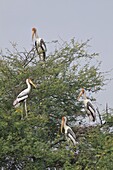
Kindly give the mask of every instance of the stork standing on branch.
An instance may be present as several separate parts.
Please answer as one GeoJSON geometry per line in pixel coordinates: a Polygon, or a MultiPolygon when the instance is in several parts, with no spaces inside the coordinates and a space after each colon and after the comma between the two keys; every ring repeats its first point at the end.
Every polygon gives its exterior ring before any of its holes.
{"type": "Polygon", "coordinates": [[[46,45],[43,39],[38,36],[37,29],[36,28],[32,28],[32,42],[34,39],[34,35],[35,37],[35,44],[36,50],[39,56],[40,60],[45,61],[47,48],[46,49],[46,45]]]}
{"type": "Polygon", "coordinates": [[[68,142],[72,141],[70,142],[74,145],[75,145],[79,142],[76,141],[76,137],[75,134],[71,128],[71,126],[70,128],[67,124],[66,126],[67,120],[67,118],[66,117],[62,117],[61,126],[61,134],[64,127],[65,135],[65,136],[68,142]]]}
{"type": "Polygon", "coordinates": [[[90,99],[87,99],[86,94],[84,89],[83,88],[79,94],[78,99],[79,101],[79,99],[83,94],[84,100],[84,105],[88,115],[89,119],[90,122],[90,120],[94,122],[96,119],[96,111],[90,99]]]}
{"type": "Polygon", "coordinates": [[[31,85],[35,87],[36,89],[36,85],[30,80],[32,79],[27,78],[29,79],[26,79],[27,88],[20,92],[15,100],[14,99],[13,106],[16,108],[21,105],[19,104],[22,102],[24,102],[25,109],[26,117],[28,116],[27,113],[27,108],[26,101],[31,90],[31,85]]]}

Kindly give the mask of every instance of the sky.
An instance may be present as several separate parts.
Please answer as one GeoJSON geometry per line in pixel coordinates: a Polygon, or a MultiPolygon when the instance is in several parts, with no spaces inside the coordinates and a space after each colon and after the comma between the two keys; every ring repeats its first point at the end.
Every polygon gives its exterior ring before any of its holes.
{"type": "MultiPolygon", "coordinates": [[[[54,40],[59,40],[70,41],[74,36],[76,41],[85,41],[88,39],[92,39],[89,43],[91,52],[99,53],[99,61],[102,61],[100,71],[110,71],[113,67],[113,0],[93,0],[95,1],[87,0],[29,0],[0,0],[0,50],[5,50],[5,48],[11,48],[11,42],[17,43],[20,49],[26,48],[29,52],[32,46],[31,35],[31,31],[32,27],[36,27],[38,30],[39,36],[43,38],[46,42],[50,42],[54,40]]],[[[105,109],[105,104],[108,103],[109,107],[113,109],[113,80],[104,87],[102,91],[95,95],[97,102],[98,107],[105,109]]],[[[109,78],[113,78],[113,70],[109,74],[109,78]]],[[[48,51],[51,52],[51,46],[48,45],[48,51]]]]}

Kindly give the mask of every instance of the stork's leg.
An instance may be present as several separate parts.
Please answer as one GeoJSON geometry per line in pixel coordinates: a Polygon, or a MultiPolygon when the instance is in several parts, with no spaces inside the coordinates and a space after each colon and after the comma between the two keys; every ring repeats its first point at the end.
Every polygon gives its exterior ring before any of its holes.
{"type": "Polygon", "coordinates": [[[23,113],[21,113],[21,120],[23,120],[23,113]]]}
{"type": "Polygon", "coordinates": [[[26,117],[28,116],[27,112],[27,109],[26,98],[24,102],[25,104],[25,109],[26,117]]]}
{"type": "Polygon", "coordinates": [[[25,119],[24,118],[24,103],[22,103],[21,108],[21,120],[25,119]],[[23,106],[23,110],[22,108],[23,106]]]}
{"type": "Polygon", "coordinates": [[[39,58],[41,62],[41,54],[39,52],[39,58]]]}
{"type": "Polygon", "coordinates": [[[91,121],[91,115],[88,115],[89,119],[89,124],[91,121]]]}
{"type": "Polygon", "coordinates": [[[40,61],[43,61],[44,63],[45,59],[45,52],[43,52],[39,54],[40,61]]]}

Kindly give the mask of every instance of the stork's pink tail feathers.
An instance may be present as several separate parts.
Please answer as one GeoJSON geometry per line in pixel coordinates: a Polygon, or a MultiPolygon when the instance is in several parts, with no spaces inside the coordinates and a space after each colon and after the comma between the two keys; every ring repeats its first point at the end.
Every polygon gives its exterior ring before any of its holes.
{"type": "Polygon", "coordinates": [[[28,98],[28,95],[18,98],[17,97],[15,101],[14,99],[13,105],[15,108],[19,106],[21,101],[26,100],[24,99],[28,98]]]}

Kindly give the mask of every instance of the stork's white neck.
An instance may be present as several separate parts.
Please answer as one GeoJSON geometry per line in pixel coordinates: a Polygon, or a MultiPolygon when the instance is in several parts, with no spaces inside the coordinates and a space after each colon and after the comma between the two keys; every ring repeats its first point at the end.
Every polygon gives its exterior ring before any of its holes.
{"type": "Polygon", "coordinates": [[[83,95],[84,100],[86,100],[87,99],[85,91],[83,95]]]}
{"type": "Polygon", "coordinates": [[[67,125],[66,124],[67,120],[65,120],[64,123],[64,129],[66,129],[67,125]]]}
{"type": "Polygon", "coordinates": [[[35,38],[38,39],[39,38],[38,33],[36,30],[35,34],[35,38]]]}
{"type": "Polygon", "coordinates": [[[26,83],[28,87],[26,87],[30,90],[31,89],[31,85],[28,80],[27,78],[26,83]]]}
{"type": "Polygon", "coordinates": [[[64,124],[64,129],[66,134],[68,132],[66,131],[70,128],[67,124],[66,126],[66,121],[64,124]]]}

